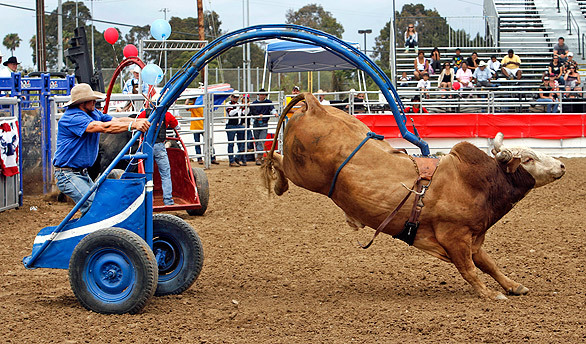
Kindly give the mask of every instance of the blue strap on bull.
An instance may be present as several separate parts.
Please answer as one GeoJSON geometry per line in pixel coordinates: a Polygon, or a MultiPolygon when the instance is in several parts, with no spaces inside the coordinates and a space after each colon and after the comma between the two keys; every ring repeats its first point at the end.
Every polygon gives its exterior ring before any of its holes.
{"type": "Polygon", "coordinates": [[[336,182],[340,172],[342,169],[350,160],[357,152],[369,139],[374,139],[381,140],[385,139],[383,135],[379,135],[373,132],[368,132],[365,139],[357,146],[354,150],[344,161],[338,168],[334,176],[328,195],[330,198],[333,193],[336,182]]]}

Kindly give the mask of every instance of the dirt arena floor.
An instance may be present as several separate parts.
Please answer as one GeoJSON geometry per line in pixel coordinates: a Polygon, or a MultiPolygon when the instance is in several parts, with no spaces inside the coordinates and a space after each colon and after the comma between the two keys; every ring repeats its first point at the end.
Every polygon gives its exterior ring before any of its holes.
{"type": "MultiPolygon", "coordinates": [[[[354,232],[345,223],[343,213],[328,198],[294,186],[283,197],[269,196],[259,183],[257,166],[229,168],[224,163],[207,171],[211,190],[210,206],[204,217],[190,217],[184,212],[174,213],[191,223],[201,237],[205,252],[204,270],[193,286],[180,296],[153,297],[139,315],[102,315],[87,311],[76,300],[70,288],[67,271],[46,269],[26,270],[20,261],[30,253],[34,237],[42,227],[59,224],[72,205],[44,201],[39,197],[26,197],[24,207],[0,213],[0,276],[0,342],[11,343],[397,343],[586,343],[586,231],[584,218],[586,203],[586,159],[563,159],[569,171],[561,180],[533,191],[488,232],[485,247],[506,274],[529,288],[530,294],[503,301],[491,301],[478,298],[452,265],[438,260],[386,235],[380,235],[369,250],[360,250],[355,241],[367,242],[373,234],[372,228],[354,232]]],[[[490,277],[483,275],[481,279],[494,289],[500,288],[490,277]]]]}

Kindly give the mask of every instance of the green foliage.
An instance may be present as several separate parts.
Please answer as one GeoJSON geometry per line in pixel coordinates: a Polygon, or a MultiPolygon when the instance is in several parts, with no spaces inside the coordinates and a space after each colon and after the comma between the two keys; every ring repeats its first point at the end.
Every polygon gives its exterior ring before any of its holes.
{"type": "Polygon", "coordinates": [[[12,55],[14,55],[14,50],[19,47],[22,40],[18,35],[17,33],[9,33],[4,37],[3,41],[3,45],[9,50],[10,50],[12,55]]]}
{"type": "Polygon", "coordinates": [[[286,14],[286,23],[291,24],[296,24],[320,30],[333,35],[342,39],[342,35],[344,32],[344,27],[334,18],[330,12],[324,10],[323,6],[316,4],[309,4],[296,11],[289,9],[286,14]]]}

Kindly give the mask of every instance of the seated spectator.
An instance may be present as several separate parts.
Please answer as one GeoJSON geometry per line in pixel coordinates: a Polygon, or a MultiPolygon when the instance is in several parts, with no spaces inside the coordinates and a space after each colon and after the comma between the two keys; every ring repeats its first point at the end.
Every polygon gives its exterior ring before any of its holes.
{"type": "MultiPolygon", "coordinates": [[[[438,79],[438,88],[442,91],[447,91],[451,90],[455,75],[455,74],[449,62],[445,62],[447,63],[444,63],[444,68],[442,69],[438,79]]],[[[443,99],[446,96],[442,96],[443,99]]]]}
{"type": "Polygon", "coordinates": [[[468,56],[466,63],[467,61],[468,68],[473,72],[477,69],[479,61],[477,52],[473,52],[469,58],[468,56]]]}
{"type": "Polygon", "coordinates": [[[414,24],[409,24],[407,30],[404,35],[405,45],[405,53],[408,53],[410,48],[414,48],[414,49],[417,54],[418,50],[418,35],[414,27],[414,24]]]}
{"type": "Polygon", "coordinates": [[[455,50],[456,55],[452,58],[452,63],[454,71],[455,72],[457,72],[461,65],[464,61],[464,57],[460,55],[461,53],[460,47],[455,50]]]}
{"type": "Polygon", "coordinates": [[[420,104],[421,101],[419,96],[417,95],[416,95],[412,98],[411,103],[412,101],[412,106],[408,107],[405,108],[405,113],[428,113],[427,109],[420,104]]]}
{"type": "Polygon", "coordinates": [[[429,93],[428,93],[431,87],[431,83],[429,80],[429,74],[425,73],[423,75],[423,79],[419,80],[417,85],[418,91],[422,92],[422,96],[428,99],[429,99],[429,93]]]}
{"type": "Polygon", "coordinates": [[[569,49],[567,45],[565,43],[564,37],[560,37],[558,38],[558,42],[553,48],[553,55],[559,57],[559,60],[562,64],[566,62],[569,49]]]}
{"type": "Polygon", "coordinates": [[[488,67],[492,74],[493,74],[493,78],[497,78],[498,77],[498,73],[500,70],[501,64],[497,59],[496,55],[492,55],[490,60],[488,63],[488,67]]]}
{"type": "Polygon", "coordinates": [[[567,60],[564,65],[564,69],[565,71],[569,70],[570,66],[574,66],[576,69],[577,72],[578,70],[578,63],[574,60],[573,59],[573,55],[575,55],[571,52],[568,52],[567,56],[567,60]]]}
{"type": "Polygon", "coordinates": [[[436,46],[432,51],[430,55],[431,62],[430,64],[433,69],[434,73],[437,74],[440,72],[441,66],[441,53],[440,53],[438,48],[436,46]]]}
{"type": "Polygon", "coordinates": [[[411,77],[406,74],[408,73],[404,71],[403,73],[402,71],[402,75],[399,80],[399,86],[402,87],[408,87],[409,85],[408,83],[411,79],[411,77]]]}
{"type": "Polygon", "coordinates": [[[557,113],[558,111],[559,104],[557,104],[558,94],[554,92],[556,91],[552,85],[553,79],[545,76],[543,84],[540,87],[538,97],[536,100],[538,102],[543,102],[548,103],[546,110],[549,113],[557,113]]]}
{"type": "Polygon", "coordinates": [[[514,79],[520,80],[522,75],[520,68],[521,60],[518,55],[514,54],[513,48],[508,50],[508,55],[503,58],[501,62],[501,71],[507,79],[513,80],[514,79]]]}
{"type": "Polygon", "coordinates": [[[456,72],[456,78],[460,83],[463,89],[464,88],[473,88],[474,86],[472,82],[472,78],[473,76],[471,71],[468,67],[466,62],[463,62],[460,69],[456,72]]]}
{"type": "Polygon", "coordinates": [[[419,51],[417,56],[414,61],[414,76],[416,80],[418,80],[422,79],[423,74],[428,72],[429,67],[429,63],[427,59],[424,57],[424,53],[423,51],[419,51]]]}
{"type": "MultiPolygon", "coordinates": [[[[567,72],[566,72],[564,77],[565,81],[565,90],[568,91],[582,91],[581,84],[580,75],[577,71],[575,66],[571,66],[567,72]]],[[[569,97],[571,98],[575,98],[578,96],[575,94],[570,94],[569,97]]],[[[564,95],[567,97],[568,93],[564,95]]]]}
{"type": "Polygon", "coordinates": [[[477,86],[479,85],[485,87],[496,87],[497,85],[490,82],[491,78],[492,78],[492,74],[488,68],[487,67],[486,68],[487,64],[485,61],[480,61],[478,68],[474,71],[473,76],[473,80],[472,80],[476,85],[477,86]]]}
{"type": "Polygon", "coordinates": [[[557,56],[553,56],[553,58],[548,67],[548,71],[549,77],[554,79],[558,81],[559,85],[564,85],[564,67],[559,61],[559,57],[557,56]]]}

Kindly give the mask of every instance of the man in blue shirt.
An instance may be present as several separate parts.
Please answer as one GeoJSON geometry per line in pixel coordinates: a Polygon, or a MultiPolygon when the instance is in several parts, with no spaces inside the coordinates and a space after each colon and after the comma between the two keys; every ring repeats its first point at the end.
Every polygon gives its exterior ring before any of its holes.
{"type": "MultiPolygon", "coordinates": [[[[151,124],[145,119],[121,118],[114,118],[95,109],[96,101],[106,98],[104,94],[93,91],[90,85],[82,83],[73,87],[71,91],[71,101],[65,104],[67,109],[59,121],[56,144],[56,150],[53,162],[57,186],[59,190],[71,198],[77,203],[93,187],[93,182],[87,173],[87,168],[93,165],[98,155],[100,133],[121,133],[126,131],[139,130],[143,132],[147,131],[151,124]]],[[[88,211],[93,200],[93,193],[80,209],[82,215],[88,211]]]]}
{"type": "Polygon", "coordinates": [[[272,104],[271,100],[267,99],[267,94],[265,89],[259,89],[258,100],[252,101],[251,114],[254,119],[253,124],[253,133],[255,141],[256,157],[256,165],[260,165],[262,164],[261,160],[263,155],[265,140],[267,136],[268,123],[271,116],[275,116],[277,112],[272,104]]]}
{"type": "Polygon", "coordinates": [[[490,82],[490,80],[492,77],[492,72],[486,67],[487,63],[483,61],[481,61],[479,65],[476,69],[473,74],[473,82],[477,85],[475,86],[491,87],[495,87],[498,86],[490,82]]]}

